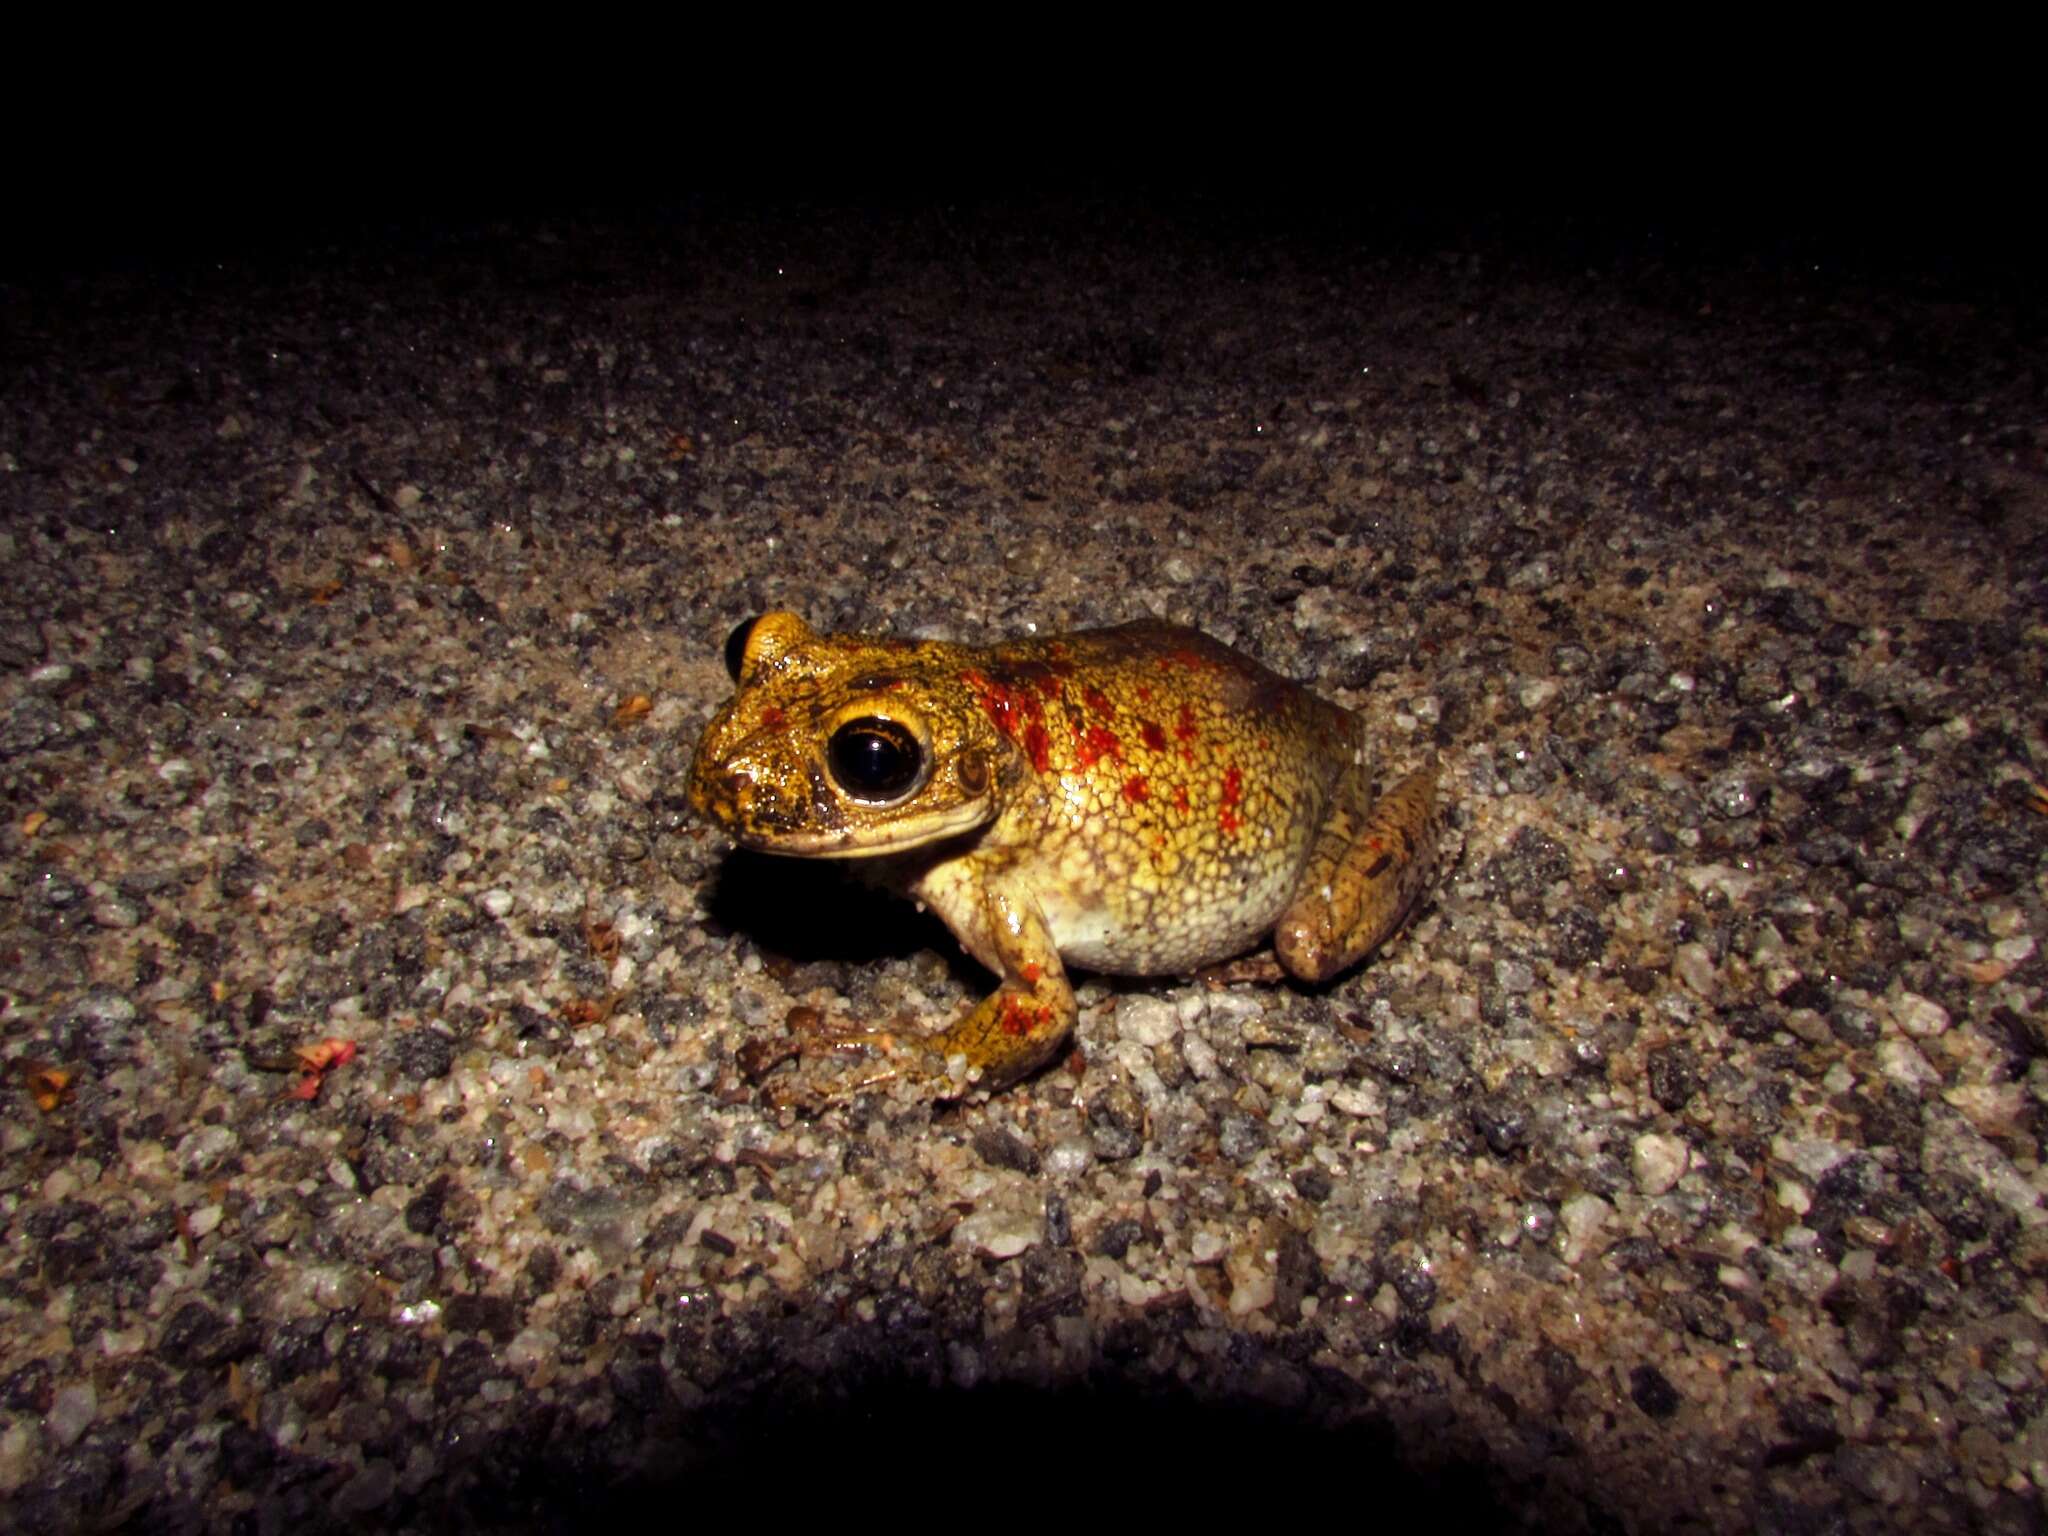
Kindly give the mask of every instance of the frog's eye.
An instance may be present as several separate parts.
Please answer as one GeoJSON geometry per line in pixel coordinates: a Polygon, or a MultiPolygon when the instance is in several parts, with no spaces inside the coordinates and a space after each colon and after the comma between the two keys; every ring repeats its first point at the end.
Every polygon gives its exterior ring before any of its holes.
{"type": "Polygon", "coordinates": [[[741,622],[730,633],[724,645],[724,659],[729,674],[736,684],[740,679],[748,641],[761,616],[755,615],[741,622]]]}
{"type": "Polygon", "coordinates": [[[922,781],[925,757],[917,738],[900,723],[877,717],[860,717],[840,727],[829,740],[828,759],[832,776],[846,792],[861,800],[884,803],[902,798],[922,781]]]}

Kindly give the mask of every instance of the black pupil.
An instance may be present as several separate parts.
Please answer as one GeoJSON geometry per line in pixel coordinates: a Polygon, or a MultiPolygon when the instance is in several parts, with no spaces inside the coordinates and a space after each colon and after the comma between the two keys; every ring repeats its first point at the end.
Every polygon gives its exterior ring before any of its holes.
{"type": "Polygon", "coordinates": [[[918,742],[901,724],[878,718],[860,718],[841,727],[830,740],[829,756],[832,775],[847,792],[864,799],[887,800],[903,796],[918,780],[922,759],[918,742]]]}

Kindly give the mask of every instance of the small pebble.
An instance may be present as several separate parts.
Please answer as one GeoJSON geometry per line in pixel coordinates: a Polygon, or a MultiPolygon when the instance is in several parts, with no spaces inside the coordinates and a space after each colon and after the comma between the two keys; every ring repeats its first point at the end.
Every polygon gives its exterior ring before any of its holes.
{"type": "Polygon", "coordinates": [[[1893,1003],[1893,1016],[1907,1034],[1924,1039],[1940,1035],[1949,1029],[1951,1021],[1947,1010],[1931,1000],[1910,992],[1900,992],[1893,1003]]]}
{"type": "Polygon", "coordinates": [[[89,1380],[66,1384],[56,1392],[47,1419],[50,1434],[60,1448],[68,1448],[78,1440],[95,1419],[98,1411],[97,1391],[89,1380]]]}
{"type": "Polygon", "coordinates": [[[1631,1149],[1631,1171],[1638,1190],[1646,1196],[1655,1197],[1668,1192],[1686,1171],[1690,1154],[1687,1145],[1680,1137],[1659,1133],[1648,1133],[1637,1138],[1631,1149]]]}

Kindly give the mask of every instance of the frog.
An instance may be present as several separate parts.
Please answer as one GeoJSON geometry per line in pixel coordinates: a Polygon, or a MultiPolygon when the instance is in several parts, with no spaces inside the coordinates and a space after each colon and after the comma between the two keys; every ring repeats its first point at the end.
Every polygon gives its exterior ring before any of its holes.
{"type": "Polygon", "coordinates": [[[1202,632],[1147,617],[1112,627],[974,645],[931,639],[817,632],[796,612],[752,616],[730,632],[725,661],[737,690],[705,725],[688,773],[691,806],[745,848],[781,857],[851,861],[869,878],[932,911],[998,984],[959,1019],[915,1040],[882,1030],[840,1029],[888,1060],[865,1084],[904,1076],[942,1100],[1008,1088],[1047,1063],[1074,1032],[1079,1014],[1069,968],[1133,977],[1188,975],[1247,954],[1269,937],[1279,971],[1318,987],[1358,964],[1403,928],[1433,882],[1445,819],[1434,753],[1379,795],[1361,718],[1202,632]]]}

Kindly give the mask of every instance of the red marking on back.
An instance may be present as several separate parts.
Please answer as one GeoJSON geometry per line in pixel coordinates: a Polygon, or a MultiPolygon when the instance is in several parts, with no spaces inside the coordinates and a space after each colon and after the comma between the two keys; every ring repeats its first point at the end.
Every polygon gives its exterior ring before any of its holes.
{"type": "Polygon", "coordinates": [[[1225,772],[1219,809],[1219,824],[1226,833],[1236,833],[1244,824],[1235,807],[1242,801],[1242,775],[1238,766],[1232,765],[1225,772]]]}
{"type": "Polygon", "coordinates": [[[1035,985],[1042,978],[1043,968],[1039,963],[1034,961],[1023,964],[1019,969],[1019,974],[1022,979],[1029,984],[1035,985]]]}
{"type": "Polygon", "coordinates": [[[1120,742],[1117,736],[1107,728],[1099,725],[1083,727],[1073,722],[1076,755],[1080,766],[1084,768],[1092,767],[1099,759],[1106,757],[1120,763],[1122,759],[1120,742]]]}
{"type": "Polygon", "coordinates": [[[1024,745],[1035,772],[1044,773],[1050,769],[1050,746],[1049,737],[1043,725],[1035,721],[1026,726],[1024,745]]]}
{"type": "MultiPolygon", "coordinates": [[[[1011,741],[1017,741],[1020,722],[1036,722],[1043,717],[1043,702],[1027,687],[1019,687],[993,680],[970,668],[960,674],[962,681],[978,695],[984,709],[1000,733],[1011,741]]],[[[1043,772],[1045,767],[1039,750],[1032,749],[1033,765],[1043,772]]],[[[1043,739],[1043,730],[1037,733],[1043,739]]],[[[1027,730],[1027,747],[1030,738],[1027,730]]]]}
{"type": "Polygon", "coordinates": [[[1176,785],[1174,789],[1174,802],[1176,810],[1184,815],[1191,814],[1191,803],[1186,787],[1182,785],[1176,785]]]}
{"type": "Polygon", "coordinates": [[[1099,714],[1110,714],[1112,709],[1110,702],[1099,689],[1091,686],[1083,691],[1083,701],[1088,709],[1099,714]]]}
{"type": "Polygon", "coordinates": [[[1000,676],[1000,681],[1016,690],[1022,697],[1035,700],[1055,700],[1060,694],[1060,677],[1072,668],[1039,662],[1025,662],[1004,671],[1000,676]]]}
{"type": "Polygon", "coordinates": [[[985,710],[1000,733],[1007,739],[1015,739],[1015,706],[1008,693],[979,672],[969,669],[960,674],[962,682],[977,693],[985,710]]]}
{"type": "Polygon", "coordinates": [[[1140,728],[1141,739],[1146,747],[1155,752],[1164,752],[1167,747],[1167,738],[1162,728],[1156,723],[1149,721],[1142,721],[1140,728]]]}
{"type": "Polygon", "coordinates": [[[1152,691],[1149,685],[1140,684],[1135,689],[1136,697],[1142,702],[1149,703],[1152,698],[1152,691]]]}
{"type": "Polygon", "coordinates": [[[1133,775],[1123,783],[1122,792],[1125,798],[1132,803],[1141,803],[1147,800],[1149,792],[1145,779],[1138,775],[1133,775]]]}
{"type": "Polygon", "coordinates": [[[1174,733],[1177,739],[1184,743],[1193,741],[1197,730],[1192,709],[1189,704],[1183,703],[1180,707],[1174,727],[1174,733]]]}
{"type": "Polygon", "coordinates": [[[769,729],[780,730],[788,723],[784,711],[778,706],[772,704],[765,707],[762,712],[761,719],[763,726],[769,729]]]}

